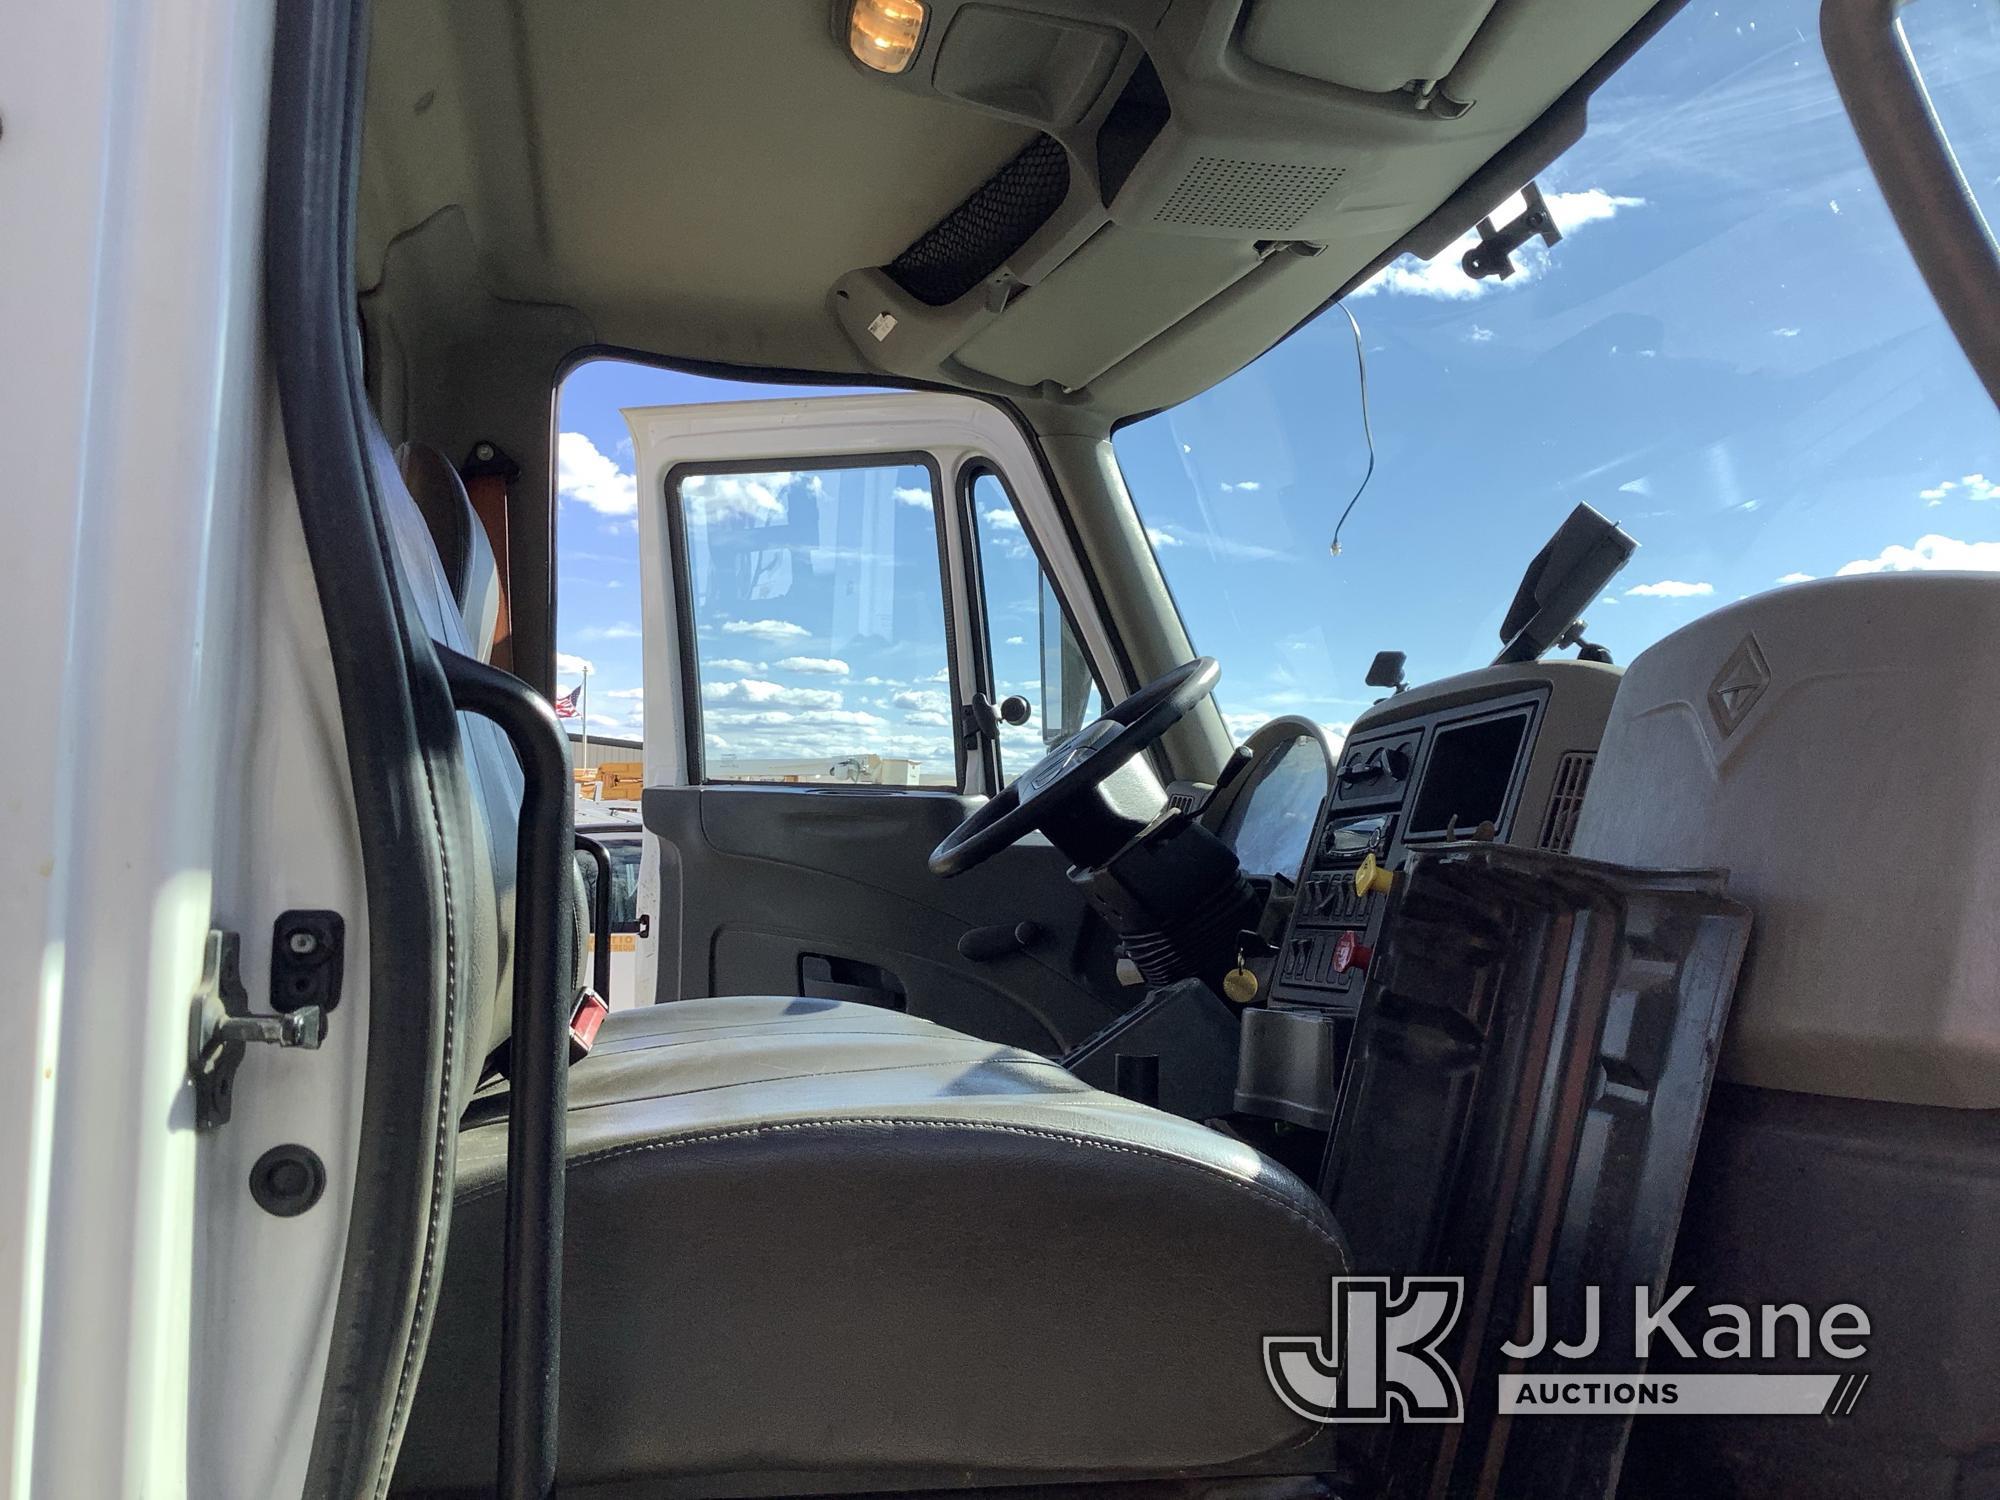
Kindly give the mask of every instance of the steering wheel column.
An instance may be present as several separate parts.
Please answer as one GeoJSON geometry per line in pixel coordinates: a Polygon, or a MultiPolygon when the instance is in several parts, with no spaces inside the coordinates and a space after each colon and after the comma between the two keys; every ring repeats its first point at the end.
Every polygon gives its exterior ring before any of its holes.
{"type": "Polygon", "coordinates": [[[1236,964],[1239,932],[1255,921],[1257,901],[1232,851],[1203,826],[1171,809],[1163,787],[1141,755],[1211,691],[1220,674],[1212,659],[1197,657],[1126,699],[1100,719],[1057,745],[950,834],[930,856],[930,869],[942,877],[957,875],[1038,830],[1073,863],[1068,876],[1112,927],[1145,978],[1155,985],[1198,976],[1219,993],[1223,976],[1236,964]]]}

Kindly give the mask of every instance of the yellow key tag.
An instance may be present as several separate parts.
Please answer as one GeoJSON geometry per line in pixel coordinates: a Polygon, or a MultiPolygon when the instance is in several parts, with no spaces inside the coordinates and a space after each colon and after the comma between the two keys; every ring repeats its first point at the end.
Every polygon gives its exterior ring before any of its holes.
{"type": "Polygon", "coordinates": [[[1247,1004],[1255,999],[1259,991],[1259,985],[1256,975],[1246,967],[1239,965],[1231,970],[1223,977],[1223,991],[1227,999],[1238,1004],[1247,1004]]]}

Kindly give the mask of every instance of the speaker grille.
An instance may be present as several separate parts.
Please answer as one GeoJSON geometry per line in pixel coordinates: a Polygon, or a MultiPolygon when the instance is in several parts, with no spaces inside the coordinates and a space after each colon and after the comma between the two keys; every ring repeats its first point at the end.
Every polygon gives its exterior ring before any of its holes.
{"type": "Polygon", "coordinates": [[[1288,231],[1317,206],[1345,174],[1345,167],[1261,162],[1202,155],[1154,216],[1156,222],[1277,234],[1288,231]]]}

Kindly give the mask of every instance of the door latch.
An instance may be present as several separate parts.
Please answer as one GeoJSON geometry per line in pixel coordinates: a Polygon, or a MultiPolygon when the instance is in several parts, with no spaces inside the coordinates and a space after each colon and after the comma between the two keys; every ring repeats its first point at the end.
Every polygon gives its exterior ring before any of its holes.
{"type": "Polygon", "coordinates": [[[324,1035],[324,1011],[319,1005],[306,1005],[282,1014],[251,1014],[239,967],[240,937],[233,932],[216,929],[208,933],[204,954],[203,975],[191,1008],[189,1048],[189,1075],[194,1088],[197,1129],[210,1129],[230,1121],[234,1075],[250,1043],[318,1049],[324,1035]]]}

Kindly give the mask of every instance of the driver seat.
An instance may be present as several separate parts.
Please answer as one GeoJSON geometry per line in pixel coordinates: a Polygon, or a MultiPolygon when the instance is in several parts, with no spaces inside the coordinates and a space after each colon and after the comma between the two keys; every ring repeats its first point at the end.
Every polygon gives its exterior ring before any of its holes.
{"type": "MultiPolygon", "coordinates": [[[[1294,1175],[1228,1135],[1088,1087],[1051,1060],[874,1006],[789,996],[682,1000],[613,1014],[569,1078],[560,1469],[562,1495],[758,1495],[980,1487],[1052,1480],[1325,1470],[1327,1431],[1293,1414],[1265,1380],[1262,1337],[1325,1327],[1329,1278],[1347,1272],[1344,1244],[1324,1204],[1294,1175]]],[[[508,1085],[498,1078],[473,1093],[460,1132],[449,1239],[429,1346],[401,1450],[394,1491],[410,1497],[491,1493],[496,1433],[508,1085]]],[[[450,578],[380,438],[374,467],[398,551],[400,606],[444,644],[465,650],[464,606],[487,582],[450,578]]],[[[494,1035],[511,997],[501,982],[474,996],[473,1037],[494,1035]]],[[[509,753],[497,736],[461,733],[462,752],[474,761],[509,753]]],[[[513,765],[480,768],[491,785],[519,786],[513,765]]],[[[509,941],[510,902],[492,917],[509,941]]]]}

